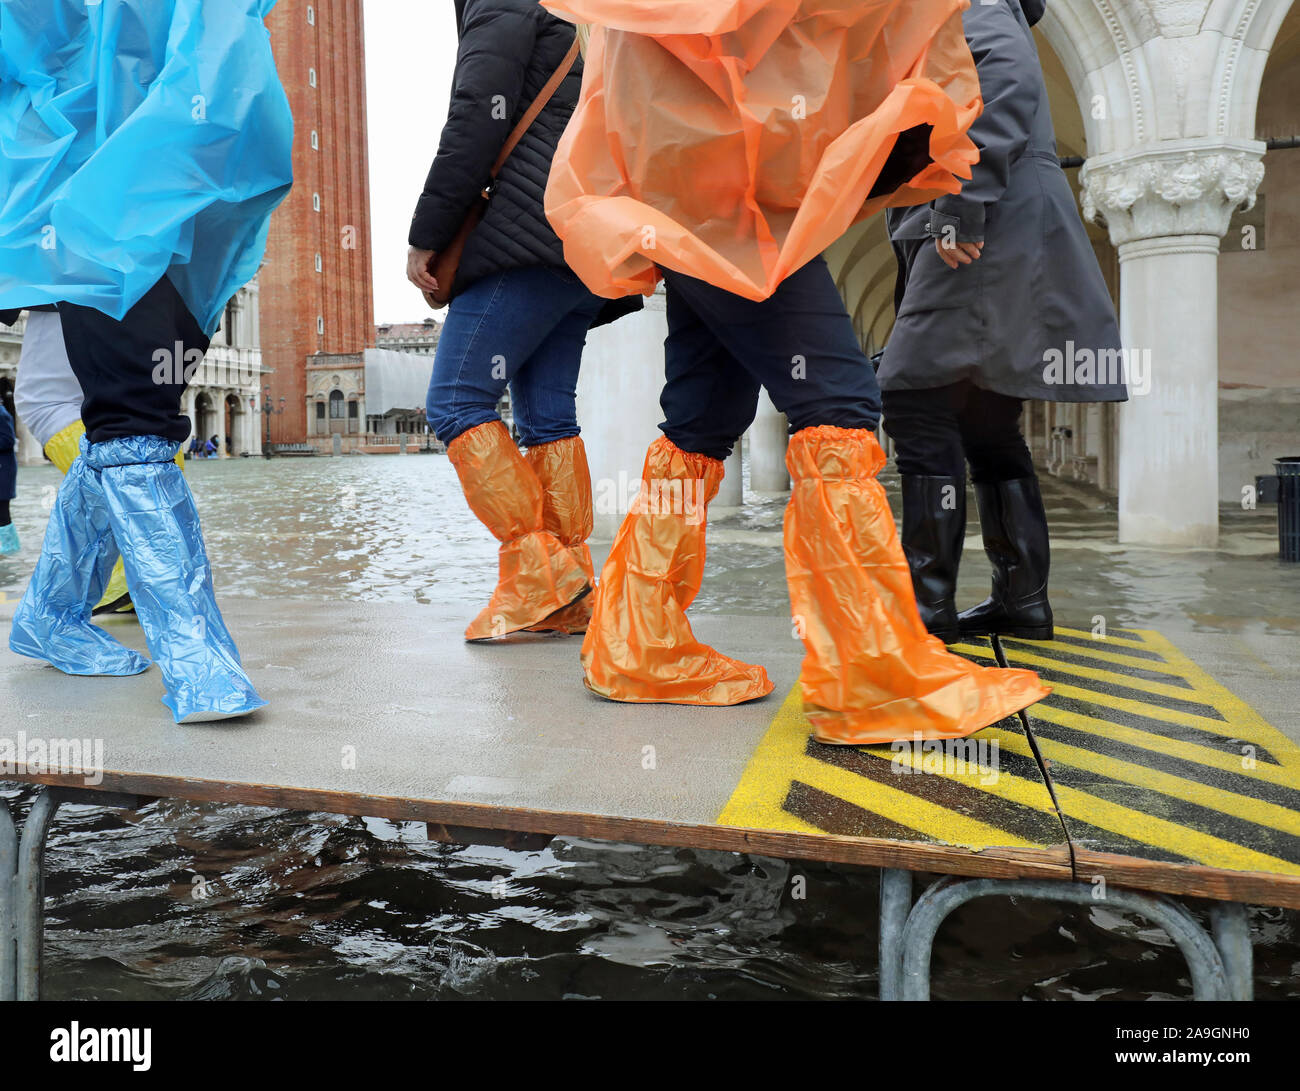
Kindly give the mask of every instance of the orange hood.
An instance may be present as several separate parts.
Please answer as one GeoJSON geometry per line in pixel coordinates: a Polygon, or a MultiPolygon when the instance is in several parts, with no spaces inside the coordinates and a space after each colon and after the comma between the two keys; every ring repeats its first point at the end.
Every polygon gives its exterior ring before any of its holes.
{"type": "Polygon", "coordinates": [[[567,261],[594,292],[611,298],[654,289],[660,265],[703,279],[749,299],[767,299],[785,278],[827,248],[854,223],[886,206],[919,204],[958,190],[979,153],[965,133],[982,108],[975,69],[959,17],[968,0],[540,0],[560,17],[593,24],[580,103],[556,153],[546,196],[546,213],[564,243],[567,261]],[[900,133],[917,125],[930,125],[930,164],[894,192],[868,198],[900,133]]]}

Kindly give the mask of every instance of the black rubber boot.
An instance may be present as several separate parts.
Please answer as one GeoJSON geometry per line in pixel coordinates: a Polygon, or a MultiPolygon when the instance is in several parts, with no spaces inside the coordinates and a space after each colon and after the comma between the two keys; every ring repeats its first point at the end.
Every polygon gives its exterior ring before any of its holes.
{"type": "Polygon", "coordinates": [[[995,634],[1033,640],[1053,639],[1053,617],[1047,594],[1050,554],[1047,520],[1036,476],[994,483],[975,483],[975,487],[985,551],[993,565],[992,595],[981,604],[959,614],[958,622],[963,635],[995,634]]]}
{"type": "Polygon", "coordinates": [[[966,526],[966,491],[964,478],[936,476],[902,475],[903,515],[901,541],[910,568],[915,595],[922,620],[929,632],[949,644],[961,639],[954,597],[958,570],[966,526]]]}

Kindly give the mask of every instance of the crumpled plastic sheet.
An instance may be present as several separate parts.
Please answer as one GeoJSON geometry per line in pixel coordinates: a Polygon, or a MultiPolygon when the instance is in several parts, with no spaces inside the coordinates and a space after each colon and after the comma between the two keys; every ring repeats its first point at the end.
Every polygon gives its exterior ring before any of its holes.
{"type": "Polygon", "coordinates": [[[264,252],[270,215],[291,187],[293,122],[263,21],[276,0],[6,0],[0,7],[0,308],[64,301],[90,306],[119,319],[166,273],[207,334],[215,331],[227,300],[255,274],[264,252]]]}
{"type": "Polygon", "coordinates": [[[788,275],[825,250],[854,223],[886,206],[921,204],[960,189],[979,153],[966,133],[982,108],[978,78],[962,29],[960,0],[549,0],[541,3],[560,17],[593,24],[580,103],[557,149],[546,197],[546,212],[565,245],[566,260],[595,293],[614,297],[653,290],[660,264],[752,299],[767,299],[788,275]],[[930,163],[893,192],[869,197],[901,132],[928,124],[930,163]]]}

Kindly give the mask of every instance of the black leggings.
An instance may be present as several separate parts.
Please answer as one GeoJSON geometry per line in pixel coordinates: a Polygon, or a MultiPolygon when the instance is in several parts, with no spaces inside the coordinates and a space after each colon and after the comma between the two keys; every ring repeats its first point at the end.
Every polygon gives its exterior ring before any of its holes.
{"type": "Polygon", "coordinates": [[[1013,480],[1035,476],[1032,459],[1020,428],[1022,400],[980,389],[967,380],[946,386],[919,390],[889,390],[883,391],[884,427],[894,442],[898,470],[905,475],[962,477],[968,460],[973,480],[980,483],[1013,480]]]}
{"type": "Polygon", "coordinates": [[[190,421],[179,412],[182,393],[210,343],[169,279],[165,275],[118,321],[93,308],[66,303],[57,305],[69,360],[84,393],[82,416],[90,444],[137,436],[158,436],[181,443],[190,435],[190,421]]]}

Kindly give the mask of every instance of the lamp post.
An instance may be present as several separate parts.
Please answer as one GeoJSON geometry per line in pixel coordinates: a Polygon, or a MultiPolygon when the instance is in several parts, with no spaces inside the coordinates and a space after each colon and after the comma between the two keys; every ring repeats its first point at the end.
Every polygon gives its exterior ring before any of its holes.
{"type": "Polygon", "coordinates": [[[282,396],[279,400],[279,408],[275,408],[270,386],[263,387],[263,395],[264,399],[261,411],[264,417],[265,425],[265,432],[263,448],[263,457],[268,460],[272,457],[270,446],[270,433],[271,417],[284,414],[286,398],[282,396]]]}

